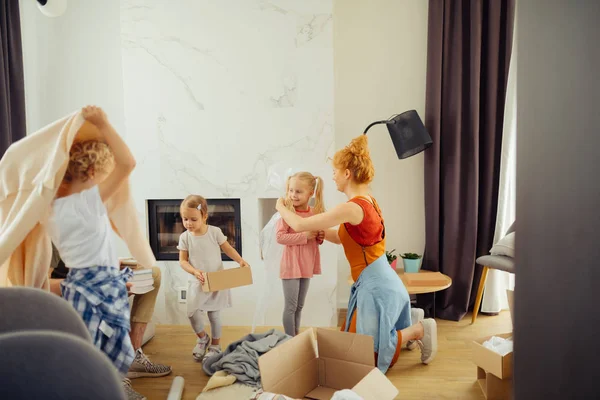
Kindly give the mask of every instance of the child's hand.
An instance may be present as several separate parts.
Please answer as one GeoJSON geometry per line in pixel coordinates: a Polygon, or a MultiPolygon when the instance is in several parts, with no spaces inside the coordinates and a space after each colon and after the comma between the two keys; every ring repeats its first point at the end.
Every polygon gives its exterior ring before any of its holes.
{"type": "Polygon", "coordinates": [[[242,259],[239,263],[240,267],[244,267],[249,268],[250,266],[246,261],[242,259]]]}
{"type": "Polygon", "coordinates": [[[203,285],[205,281],[205,278],[203,272],[199,271],[195,271],[194,274],[195,278],[196,277],[203,285]]]}
{"type": "Polygon", "coordinates": [[[316,239],[321,242],[323,242],[325,237],[325,232],[323,230],[319,230],[316,239]]]}
{"type": "Polygon", "coordinates": [[[133,284],[132,282],[126,282],[127,292],[128,296],[131,296],[132,295],[131,290],[131,286],[132,288],[133,284]]]}
{"type": "Polygon", "coordinates": [[[100,128],[101,127],[105,126],[108,122],[106,115],[103,110],[99,107],[93,106],[87,106],[82,109],[82,115],[84,118],[86,120],[100,128]]]}
{"type": "Polygon", "coordinates": [[[318,233],[317,231],[307,231],[305,233],[307,240],[311,240],[316,238],[318,233]]]}
{"type": "Polygon", "coordinates": [[[280,197],[277,201],[276,208],[276,210],[280,212],[283,210],[287,208],[286,205],[286,201],[285,199],[280,197]]]}

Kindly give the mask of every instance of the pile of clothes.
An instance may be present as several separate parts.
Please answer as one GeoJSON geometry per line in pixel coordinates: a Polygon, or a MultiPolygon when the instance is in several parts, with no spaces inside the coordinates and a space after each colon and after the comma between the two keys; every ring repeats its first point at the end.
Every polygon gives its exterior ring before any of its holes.
{"type": "Polygon", "coordinates": [[[252,333],[231,344],[221,353],[216,354],[206,359],[203,363],[203,369],[205,373],[211,377],[205,389],[205,391],[224,386],[230,385],[237,381],[244,384],[257,388],[261,387],[260,373],[258,364],[258,360],[261,355],[290,339],[291,337],[282,332],[273,329],[263,333],[252,333]]]}

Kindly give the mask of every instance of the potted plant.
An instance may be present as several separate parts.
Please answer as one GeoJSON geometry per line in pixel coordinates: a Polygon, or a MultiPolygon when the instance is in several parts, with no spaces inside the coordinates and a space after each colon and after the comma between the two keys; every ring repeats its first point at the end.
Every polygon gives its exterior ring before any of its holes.
{"type": "Polygon", "coordinates": [[[404,268],[405,273],[418,273],[419,271],[420,263],[421,259],[421,255],[414,253],[405,253],[401,255],[401,256],[403,260],[404,268]]]}
{"type": "Polygon", "coordinates": [[[386,251],[386,255],[388,262],[393,269],[396,269],[397,259],[397,255],[394,255],[395,249],[394,249],[390,251],[386,251]]]}

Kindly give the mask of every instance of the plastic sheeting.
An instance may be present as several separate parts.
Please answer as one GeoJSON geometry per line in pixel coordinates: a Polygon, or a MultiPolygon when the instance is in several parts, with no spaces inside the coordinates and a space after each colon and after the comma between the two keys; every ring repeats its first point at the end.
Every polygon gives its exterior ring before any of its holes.
{"type": "Polygon", "coordinates": [[[258,295],[258,299],[253,320],[252,331],[254,334],[256,326],[265,325],[265,319],[269,300],[272,296],[274,288],[281,286],[278,283],[279,278],[280,262],[282,257],[284,246],[276,242],[276,228],[277,222],[281,217],[277,211],[272,217],[260,233],[259,241],[260,249],[264,265],[264,279],[262,285],[257,285],[258,295]]]}
{"type": "MultiPolygon", "coordinates": [[[[270,303],[269,299],[273,298],[274,290],[280,287],[279,278],[280,262],[282,257],[284,246],[277,243],[276,236],[276,225],[281,216],[277,211],[261,231],[259,237],[259,243],[261,256],[264,266],[264,275],[262,285],[256,285],[258,299],[255,310],[252,327],[252,332],[255,332],[256,326],[265,325],[267,310],[270,303]]],[[[279,196],[285,196],[286,182],[287,178],[296,172],[300,171],[300,169],[275,165],[268,168],[267,183],[267,189],[276,191],[279,196]]]]}
{"type": "MultiPolygon", "coordinates": [[[[259,243],[262,260],[264,264],[264,279],[262,284],[255,285],[258,299],[253,320],[252,329],[254,333],[256,326],[265,325],[266,316],[268,307],[276,289],[281,287],[279,280],[280,262],[282,257],[284,246],[277,243],[276,238],[276,225],[281,216],[277,211],[261,231],[259,237],[259,243]]],[[[287,178],[295,173],[308,170],[302,168],[285,166],[278,164],[269,167],[267,171],[267,190],[271,192],[275,191],[280,198],[286,196],[286,184],[287,178]]],[[[314,195],[309,204],[314,204],[314,195]]]]}

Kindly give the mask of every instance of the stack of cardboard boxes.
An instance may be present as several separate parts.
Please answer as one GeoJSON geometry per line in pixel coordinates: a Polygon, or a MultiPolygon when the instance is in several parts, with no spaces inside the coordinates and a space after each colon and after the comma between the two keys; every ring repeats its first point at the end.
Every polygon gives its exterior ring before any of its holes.
{"type": "MultiPolygon", "coordinates": [[[[473,361],[477,366],[477,380],[487,400],[504,400],[512,398],[513,378],[513,352],[503,355],[483,346],[483,343],[490,339],[491,336],[478,339],[473,342],[473,361]]],[[[507,291],[511,316],[514,320],[513,313],[513,291],[507,291]]],[[[493,335],[494,336],[507,339],[513,336],[512,332],[493,335]]]]}

